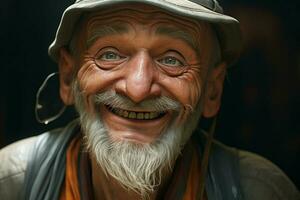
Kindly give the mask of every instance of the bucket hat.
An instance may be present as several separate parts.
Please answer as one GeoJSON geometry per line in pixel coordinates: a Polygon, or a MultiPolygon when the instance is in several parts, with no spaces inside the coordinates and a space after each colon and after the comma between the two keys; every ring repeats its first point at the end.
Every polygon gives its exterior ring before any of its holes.
{"type": "Polygon", "coordinates": [[[76,24],[83,13],[95,12],[105,8],[108,9],[122,3],[141,3],[151,5],[160,8],[173,14],[207,22],[210,23],[216,32],[221,48],[222,54],[222,58],[226,61],[228,65],[232,65],[239,56],[242,47],[241,34],[239,23],[236,19],[227,15],[223,14],[223,9],[216,0],[75,0],[77,1],[66,9],[63,14],[54,40],[49,47],[48,52],[50,57],[57,62],[59,55],[59,49],[63,46],[69,45],[76,24]]]}

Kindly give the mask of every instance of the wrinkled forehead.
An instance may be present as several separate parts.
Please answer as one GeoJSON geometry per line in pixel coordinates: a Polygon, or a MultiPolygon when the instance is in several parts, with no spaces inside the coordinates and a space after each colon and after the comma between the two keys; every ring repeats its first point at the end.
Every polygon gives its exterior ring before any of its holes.
{"type": "Polygon", "coordinates": [[[200,37],[206,34],[211,31],[210,25],[206,22],[198,21],[196,20],[175,15],[167,11],[157,7],[140,3],[134,3],[130,4],[126,3],[128,4],[119,5],[112,8],[105,8],[100,11],[89,13],[84,15],[82,22],[83,28],[86,32],[86,34],[90,34],[93,30],[100,26],[105,25],[114,25],[118,24],[122,30],[122,24],[133,22],[138,23],[144,25],[152,25],[154,26],[160,24],[161,26],[172,27],[182,30],[189,33],[194,37],[200,37]]]}
{"type": "Polygon", "coordinates": [[[188,18],[180,16],[170,13],[170,12],[158,7],[150,5],[139,3],[125,3],[127,4],[122,4],[114,6],[115,7],[103,8],[102,10],[95,12],[93,12],[87,15],[88,18],[98,17],[102,17],[106,19],[110,17],[121,17],[125,15],[125,16],[132,17],[137,20],[142,22],[143,21],[148,21],[150,22],[162,18],[179,23],[187,23],[186,25],[190,26],[198,24],[199,22],[193,19],[188,18]]]}

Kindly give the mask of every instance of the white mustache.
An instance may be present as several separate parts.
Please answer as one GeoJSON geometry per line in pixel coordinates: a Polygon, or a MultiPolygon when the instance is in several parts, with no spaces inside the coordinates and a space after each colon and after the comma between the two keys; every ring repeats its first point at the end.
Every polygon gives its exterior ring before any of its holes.
{"type": "Polygon", "coordinates": [[[163,96],[151,99],[147,99],[141,102],[137,103],[133,102],[130,98],[123,95],[118,94],[114,91],[110,90],[110,91],[101,92],[101,93],[95,95],[94,98],[94,102],[96,105],[103,104],[113,107],[114,107],[126,110],[135,109],[149,110],[159,112],[164,112],[170,110],[176,111],[178,112],[180,111],[182,107],[181,103],[170,98],[165,96],[163,96]]]}

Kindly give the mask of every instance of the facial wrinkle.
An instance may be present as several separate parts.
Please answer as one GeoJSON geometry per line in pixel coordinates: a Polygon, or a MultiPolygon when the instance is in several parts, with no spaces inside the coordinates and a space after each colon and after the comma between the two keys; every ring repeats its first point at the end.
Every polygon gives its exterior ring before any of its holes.
{"type": "Polygon", "coordinates": [[[171,37],[176,38],[174,39],[179,39],[185,42],[192,48],[196,51],[198,52],[199,50],[198,46],[196,42],[191,34],[183,30],[179,29],[175,27],[165,26],[161,25],[156,29],[155,34],[168,36],[171,37]]]}
{"type": "Polygon", "coordinates": [[[197,24],[198,20],[191,19],[187,17],[183,16],[179,16],[171,12],[152,5],[147,5],[139,3],[134,3],[130,4],[116,6],[114,9],[109,9],[103,10],[97,14],[104,15],[112,15],[116,13],[120,14],[123,12],[133,15],[133,13],[140,15],[138,18],[142,18],[155,19],[160,18],[160,15],[164,15],[168,17],[169,18],[174,19],[181,18],[181,20],[182,20],[196,24],[197,24]]]}
{"type": "Polygon", "coordinates": [[[154,9],[148,10],[143,7],[140,7],[140,9],[136,8],[136,9],[129,7],[122,6],[119,8],[117,8],[113,10],[99,12],[99,13],[91,15],[90,16],[89,18],[95,18],[102,21],[108,20],[117,16],[121,18],[126,17],[134,19],[138,22],[142,23],[143,24],[149,22],[158,21],[156,20],[162,21],[167,20],[168,22],[172,22],[177,23],[183,26],[188,27],[193,30],[196,26],[197,27],[201,29],[202,23],[203,22],[199,23],[199,21],[186,18],[182,16],[177,16],[173,14],[155,7],[152,8],[154,9]]]}
{"type": "Polygon", "coordinates": [[[123,24],[111,24],[113,25],[108,25],[98,26],[89,31],[88,36],[86,43],[87,49],[93,44],[96,40],[106,36],[117,35],[119,35],[124,34],[128,32],[128,28],[123,24]]]}
{"type": "MultiPolygon", "coordinates": [[[[190,45],[194,49],[199,53],[199,47],[203,38],[207,35],[207,31],[202,30],[207,28],[206,23],[201,22],[193,20],[188,20],[183,17],[179,18],[178,19],[178,15],[175,19],[173,15],[165,12],[161,10],[153,10],[157,8],[155,8],[149,11],[134,9],[124,7],[126,8],[121,8],[113,10],[115,11],[97,13],[97,15],[93,15],[88,22],[88,30],[98,25],[109,25],[116,22],[120,24],[125,23],[130,24],[130,20],[133,20],[143,25],[155,26],[160,23],[161,24],[165,24],[166,29],[172,24],[179,27],[179,29],[182,29],[183,33],[178,32],[174,30],[170,32],[170,35],[177,38],[182,39],[190,45]],[[199,37],[189,37],[193,35],[199,37]],[[185,32],[190,32],[190,35],[185,32]],[[118,16],[115,14],[118,13],[118,16]],[[184,30],[189,30],[187,31],[183,31],[184,30]]],[[[123,33],[126,31],[125,27],[118,26],[111,29],[113,30],[107,30],[99,31],[99,36],[103,35],[123,33]],[[104,33],[107,31],[107,34],[104,33]]],[[[90,46],[93,41],[95,41],[95,37],[89,37],[87,46],[90,46]]],[[[168,30],[164,31],[159,29],[158,32],[167,32],[168,30]]]]}
{"type": "Polygon", "coordinates": [[[87,18],[90,19],[87,26],[91,26],[96,20],[96,23],[112,23],[110,22],[119,20],[122,21],[126,19],[133,20],[141,24],[147,25],[148,24],[165,22],[167,24],[171,22],[172,23],[177,24],[181,27],[187,28],[195,31],[195,33],[201,33],[202,25],[203,27],[204,22],[195,21],[183,19],[177,17],[166,15],[164,12],[160,11],[149,13],[149,15],[145,15],[145,13],[141,12],[140,14],[139,11],[136,13],[132,11],[127,12],[128,10],[125,12],[121,13],[119,11],[117,16],[115,12],[108,15],[103,15],[99,14],[95,16],[87,18]]]}

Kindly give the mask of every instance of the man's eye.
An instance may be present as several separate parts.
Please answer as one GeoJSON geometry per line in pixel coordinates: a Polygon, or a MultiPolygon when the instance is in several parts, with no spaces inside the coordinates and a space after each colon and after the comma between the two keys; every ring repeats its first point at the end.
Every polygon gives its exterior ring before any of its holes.
{"type": "Polygon", "coordinates": [[[157,61],[161,63],[161,64],[173,67],[178,67],[183,66],[183,63],[176,58],[174,57],[169,57],[171,56],[167,57],[166,57],[162,59],[161,59],[157,61]]]}
{"type": "Polygon", "coordinates": [[[100,60],[107,61],[113,61],[120,60],[121,58],[121,56],[114,52],[106,52],[102,54],[99,58],[100,60]]]}

